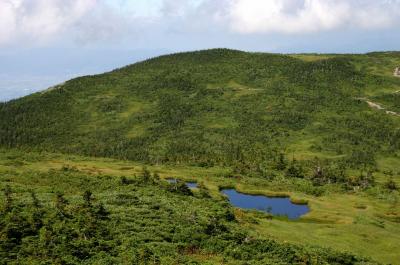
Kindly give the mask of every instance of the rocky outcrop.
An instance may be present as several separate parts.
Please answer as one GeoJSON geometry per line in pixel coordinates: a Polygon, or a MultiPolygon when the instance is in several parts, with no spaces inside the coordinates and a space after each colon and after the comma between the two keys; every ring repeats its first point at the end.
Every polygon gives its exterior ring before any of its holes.
{"type": "Polygon", "coordinates": [[[400,77],[400,67],[397,67],[394,72],[394,76],[399,77],[400,77]]]}

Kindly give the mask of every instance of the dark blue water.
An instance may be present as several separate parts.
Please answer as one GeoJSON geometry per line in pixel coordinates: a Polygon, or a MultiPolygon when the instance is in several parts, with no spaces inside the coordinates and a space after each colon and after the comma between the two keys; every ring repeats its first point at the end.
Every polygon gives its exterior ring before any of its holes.
{"type": "MultiPolygon", "coordinates": [[[[195,182],[186,182],[186,185],[187,187],[192,189],[193,188],[197,188],[197,183],[195,182]]],[[[168,178],[170,179],[165,179],[171,184],[175,184],[180,180],[176,179],[168,178]]]]}
{"type": "Polygon", "coordinates": [[[197,183],[195,182],[186,182],[187,187],[192,188],[197,188],[197,183]]]}
{"type": "Polygon", "coordinates": [[[226,189],[221,192],[226,195],[227,195],[231,204],[236,207],[246,209],[253,209],[262,211],[270,213],[274,215],[281,216],[286,216],[292,220],[300,218],[303,215],[309,212],[309,207],[306,205],[300,205],[292,203],[289,198],[284,198],[270,197],[259,195],[251,195],[240,193],[233,189],[226,189]]]}

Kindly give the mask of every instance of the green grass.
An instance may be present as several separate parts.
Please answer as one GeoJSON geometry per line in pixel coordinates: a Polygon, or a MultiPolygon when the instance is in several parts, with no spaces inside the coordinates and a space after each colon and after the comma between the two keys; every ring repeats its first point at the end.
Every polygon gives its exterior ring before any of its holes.
{"type": "Polygon", "coordinates": [[[307,62],[312,62],[317,61],[324,60],[335,57],[335,55],[331,55],[317,54],[293,54],[289,56],[303,60],[307,62]]]}

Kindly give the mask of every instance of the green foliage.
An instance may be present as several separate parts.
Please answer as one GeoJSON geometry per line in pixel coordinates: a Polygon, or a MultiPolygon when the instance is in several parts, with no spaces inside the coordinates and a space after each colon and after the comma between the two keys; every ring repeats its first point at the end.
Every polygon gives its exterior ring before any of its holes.
{"type": "Polygon", "coordinates": [[[54,206],[41,205],[35,194],[31,192],[32,200],[30,203],[21,203],[12,205],[11,210],[2,212],[1,219],[2,227],[0,233],[1,240],[0,247],[0,254],[1,260],[7,264],[26,264],[31,261],[40,262],[48,264],[78,264],[86,260],[96,259],[99,253],[107,253],[112,256],[114,254],[110,251],[114,243],[109,228],[106,224],[109,219],[107,212],[102,204],[91,205],[91,193],[87,191],[83,195],[84,200],[84,204],[72,205],[66,200],[62,194],[57,194],[55,198],[55,202],[54,206]]]}
{"type": "Polygon", "coordinates": [[[398,188],[396,184],[393,179],[394,178],[390,178],[385,184],[384,186],[386,186],[384,187],[391,191],[397,190],[398,188]]]}
{"type": "Polygon", "coordinates": [[[312,182],[316,185],[321,185],[333,183],[346,183],[348,179],[348,177],[343,166],[344,165],[336,164],[332,164],[322,165],[318,164],[315,169],[314,172],[311,177],[312,182]]]}
{"type": "Polygon", "coordinates": [[[293,159],[290,164],[286,171],[286,176],[290,178],[304,178],[304,171],[302,165],[294,159],[293,159]]]}
{"type": "Polygon", "coordinates": [[[285,170],[287,166],[287,162],[285,157],[283,153],[280,153],[276,162],[275,168],[280,171],[285,170]]]}
{"type": "Polygon", "coordinates": [[[375,179],[371,171],[368,171],[365,175],[362,171],[358,176],[352,176],[347,179],[347,183],[348,188],[353,189],[365,189],[375,184],[375,179]]]}
{"type": "MultiPolygon", "coordinates": [[[[217,167],[228,169],[220,181],[252,176],[252,181],[267,181],[272,185],[318,196],[332,188],[350,191],[367,190],[378,194],[383,185],[375,182],[375,174],[382,172],[382,160],[398,161],[400,145],[399,117],[369,107],[364,98],[382,103],[388,110],[398,111],[400,80],[391,76],[392,67],[400,61],[399,53],[382,53],[362,55],[330,55],[318,60],[302,60],[303,56],[293,56],[242,52],[224,49],[215,49],[159,57],[99,75],[76,78],[54,89],[0,104],[0,146],[27,151],[44,151],[133,160],[152,165],[167,165],[217,167]]],[[[207,188],[200,183],[197,191],[192,191],[182,182],[170,184],[160,180],[160,176],[144,168],[138,175],[126,177],[94,176],[83,173],[76,167],[65,165],[60,170],[12,172],[2,184],[3,197],[0,215],[0,264],[201,264],[205,257],[213,256],[220,257],[228,264],[370,264],[365,260],[353,255],[320,248],[282,243],[266,238],[252,238],[250,231],[240,225],[227,202],[213,198],[207,188]]],[[[7,166],[22,168],[30,163],[11,154],[7,166]]],[[[384,186],[388,191],[397,189],[395,180],[389,180],[384,186]]]]}
{"type": "Polygon", "coordinates": [[[6,206],[0,213],[0,264],[173,264],[179,260],[178,264],[215,264],[211,262],[200,262],[195,258],[202,253],[206,256],[222,256],[227,264],[362,264],[367,260],[346,253],[340,253],[328,249],[280,243],[268,238],[252,238],[249,232],[238,224],[231,208],[227,202],[206,197],[196,193],[189,196],[178,183],[178,192],[171,192],[171,184],[167,184],[163,181],[148,183],[140,182],[140,178],[128,179],[138,181],[141,186],[121,184],[120,180],[87,175],[91,190],[87,190],[87,185],[81,185],[82,172],[59,170],[46,173],[13,173],[19,183],[17,192],[13,187],[4,189],[4,198],[12,196],[13,200],[3,200],[6,206]],[[57,193],[49,195],[48,190],[54,175],[58,176],[58,188],[68,184],[70,188],[66,194],[57,193]],[[40,177],[41,183],[32,184],[36,177],[40,177]],[[29,192],[29,188],[34,188],[36,193],[29,192]],[[23,179],[29,181],[24,184],[23,179]]]}
{"type": "MultiPolygon", "coordinates": [[[[377,155],[396,155],[399,144],[398,120],[394,117],[369,108],[365,102],[359,99],[371,90],[379,91],[379,85],[395,89],[400,86],[400,81],[373,71],[366,67],[382,61],[392,64],[392,59],[396,60],[398,54],[332,55],[322,60],[304,61],[291,56],[243,52],[224,49],[211,50],[163,56],[132,65],[101,75],[76,78],[55,89],[36,94],[20,99],[0,104],[0,146],[15,147],[135,160],[150,163],[186,164],[204,166],[229,166],[241,174],[263,169],[264,173],[274,167],[264,168],[266,164],[275,165],[275,169],[286,170],[285,152],[291,150],[293,144],[306,139],[313,139],[312,147],[303,147],[298,151],[320,156],[332,156],[351,169],[375,168],[377,155]]],[[[375,99],[396,106],[397,94],[390,93],[375,99]]]]}

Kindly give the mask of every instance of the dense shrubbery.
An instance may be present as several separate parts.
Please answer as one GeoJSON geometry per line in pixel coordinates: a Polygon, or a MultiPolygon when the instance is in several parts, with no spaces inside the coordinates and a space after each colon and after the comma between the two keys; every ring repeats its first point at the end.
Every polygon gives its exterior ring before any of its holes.
{"type": "Polygon", "coordinates": [[[94,262],[104,255],[116,255],[112,251],[116,244],[110,232],[109,221],[109,214],[102,204],[92,204],[92,192],[86,191],[83,195],[83,202],[73,206],[60,194],[55,195],[52,207],[42,204],[37,198],[35,193],[31,193],[31,203],[24,203],[11,200],[12,195],[10,186],[6,186],[5,195],[7,199],[0,216],[1,229],[0,234],[0,259],[2,264],[27,264],[31,262],[53,264],[77,264],[86,260],[94,262]]]}
{"type": "Polygon", "coordinates": [[[182,189],[180,184],[171,184],[160,180],[145,169],[141,176],[117,179],[105,177],[100,178],[84,175],[76,171],[53,171],[46,173],[27,173],[17,176],[20,183],[18,187],[4,186],[0,214],[0,264],[204,264],[197,257],[210,254],[223,256],[227,264],[357,264],[364,261],[352,255],[319,248],[302,247],[291,244],[283,244],[264,238],[253,238],[236,223],[232,208],[225,201],[218,201],[207,196],[203,196],[201,192],[189,193],[182,189]],[[48,189],[64,189],[68,187],[66,195],[56,192],[49,196],[48,189]],[[38,193],[28,192],[28,188],[34,188],[38,193]],[[93,192],[82,190],[89,185],[93,192]],[[57,178],[57,185],[49,186],[57,178]]]}

